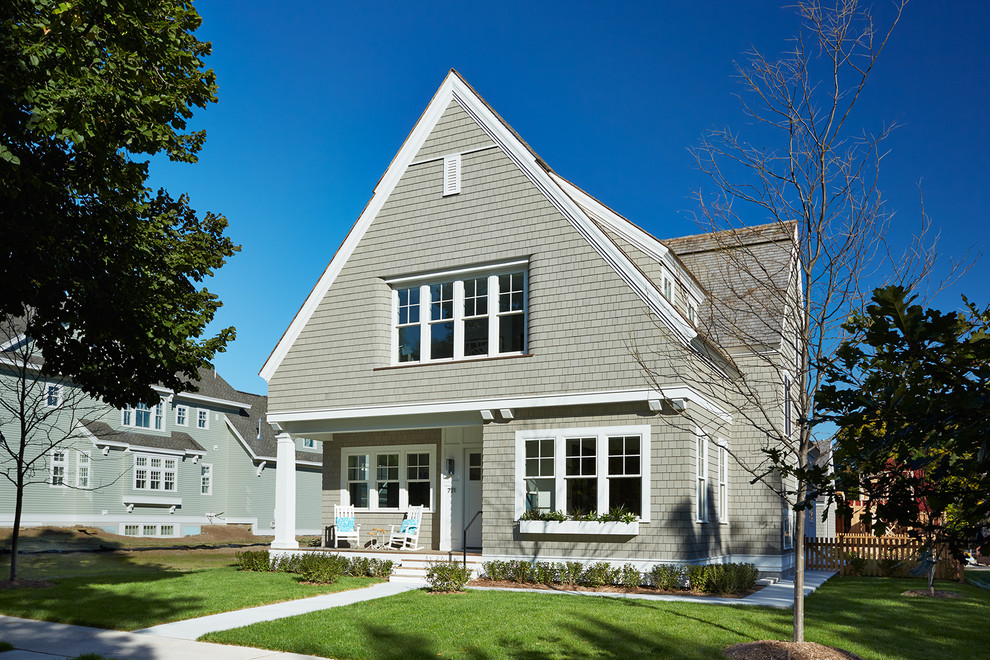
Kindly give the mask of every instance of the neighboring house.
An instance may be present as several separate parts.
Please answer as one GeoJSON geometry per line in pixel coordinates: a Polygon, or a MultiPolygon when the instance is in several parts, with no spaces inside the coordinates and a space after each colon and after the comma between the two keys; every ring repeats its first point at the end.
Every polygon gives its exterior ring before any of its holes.
{"type": "MultiPolygon", "coordinates": [[[[117,411],[84,395],[71,384],[45,380],[32,368],[26,380],[36,419],[43,420],[28,447],[29,460],[50,440],[57,446],[40,460],[25,493],[21,526],[91,525],[121,535],[174,537],[200,533],[203,524],[250,524],[255,534],[273,534],[276,469],[274,432],[265,420],[267,397],[238,392],[213,371],[203,371],[196,393],[175,393],[158,387],[162,402],[155,406],[140,405],[117,411]]],[[[299,439],[294,463],[300,501],[304,506],[320,501],[321,457],[309,440],[299,439]]],[[[16,395],[18,352],[29,340],[22,335],[0,339],[0,397],[10,403],[16,395]]],[[[13,525],[15,489],[8,480],[0,478],[0,527],[13,525]]],[[[321,528],[318,510],[305,507],[295,523],[295,532],[315,534],[321,528]]],[[[0,409],[0,430],[11,443],[18,441],[18,424],[8,410],[0,409]]],[[[0,453],[0,469],[10,474],[14,466],[9,455],[0,453]]]]}
{"type": "MultiPolygon", "coordinates": [[[[768,487],[753,484],[729,457],[729,452],[757,452],[763,442],[709,392],[721,393],[736,367],[726,348],[698,329],[713,297],[731,294],[708,284],[720,255],[699,236],[672,244],[657,240],[553,172],[456,72],[451,71],[378,184],[372,198],[260,372],[269,383],[269,421],[279,429],[279,465],[292,460],[294,437],[313,438],[323,444],[323,522],[333,524],[333,504],[353,504],[363,530],[397,524],[411,505],[425,505],[420,544],[439,550],[477,549],[487,558],[665,563],[751,561],[766,573],[785,573],[793,568],[793,516],[768,487]],[[636,523],[520,520],[527,512],[604,513],[619,506],[637,515],[636,523]],[[649,382],[635,353],[662,351],[658,384],[649,382]]],[[[793,228],[766,226],[739,233],[740,248],[781,266],[766,287],[788,288],[793,228]]],[[[288,477],[277,486],[278,519],[273,549],[296,548],[289,531],[298,501],[288,477]]],[[[786,415],[784,381],[766,393],[779,422],[786,415]]],[[[770,305],[765,313],[779,327],[788,323],[783,310],[770,305]]],[[[787,346],[768,346],[767,350],[791,361],[787,346]]]]}

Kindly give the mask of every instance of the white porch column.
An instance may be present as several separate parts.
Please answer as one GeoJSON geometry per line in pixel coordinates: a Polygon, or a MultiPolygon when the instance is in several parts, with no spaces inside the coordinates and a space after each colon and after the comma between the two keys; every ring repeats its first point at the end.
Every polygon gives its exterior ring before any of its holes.
{"type": "Polygon", "coordinates": [[[277,434],[277,455],[275,497],[275,536],[271,545],[271,549],[298,549],[299,545],[295,538],[296,520],[296,480],[295,445],[291,436],[285,432],[277,434]]]}

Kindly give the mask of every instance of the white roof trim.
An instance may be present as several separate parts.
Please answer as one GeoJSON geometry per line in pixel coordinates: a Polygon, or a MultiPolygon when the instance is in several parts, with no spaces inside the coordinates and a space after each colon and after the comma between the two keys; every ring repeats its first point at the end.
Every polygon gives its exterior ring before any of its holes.
{"type": "MultiPolygon", "coordinates": [[[[418,403],[414,404],[292,411],[267,414],[269,423],[289,423],[293,422],[384,417],[425,414],[463,412],[509,408],[529,408],[574,405],[587,405],[644,401],[660,396],[657,390],[650,388],[642,389],[570,393],[484,399],[418,403]]],[[[727,422],[731,422],[731,415],[723,408],[688,386],[663,388],[662,397],[666,399],[683,398],[691,401],[727,422]]]]}
{"type": "Polygon", "coordinates": [[[463,108],[586,239],[673,332],[686,344],[698,334],[679,314],[671,314],[672,308],[652,282],[643,275],[548,174],[530,151],[455,72],[451,70],[377,185],[371,199],[267,360],[259,373],[266,381],[270,380],[322,300],[413,159],[427,139],[452,100],[457,101],[463,108]]]}
{"type": "Polygon", "coordinates": [[[0,351],[6,351],[10,349],[20,345],[27,340],[27,336],[24,334],[20,334],[0,345],[0,351]]]}
{"type": "MultiPolygon", "coordinates": [[[[225,415],[224,419],[228,428],[247,451],[253,461],[257,461],[277,463],[276,457],[263,456],[257,455],[243,437],[225,415]]],[[[321,467],[322,463],[311,461],[305,461],[297,458],[295,462],[296,465],[301,465],[321,467]]]]}

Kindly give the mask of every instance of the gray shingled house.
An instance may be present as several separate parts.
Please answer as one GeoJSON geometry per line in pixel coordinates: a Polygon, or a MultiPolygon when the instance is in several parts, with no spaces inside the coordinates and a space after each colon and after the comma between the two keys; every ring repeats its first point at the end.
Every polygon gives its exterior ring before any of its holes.
{"type": "MultiPolygon", "coordinates": [[[[114,409],[81,393],[72,383],[44,378],[35,367],[41,366],[18,319],[0,325],[0,433],[15,447],[19,437],[19,424],[12,412],[25,384],[28,416],[35,424],[25,459],[33,464],[23,503],[22,526],[93,526],[121,535],[175,537],[199,533],[204,524],[248,524],[256,534],[273,534],[277,467],[275,433],[265,420],[267,397],[237,391],[214,371],[202,372],[197,392],[175,393],[160,387],[161,403],[114,409]],[[50,443],[57,443],[46,454],[39,451],[50,443]],[[25,363],[24,377],[17,376],[25,363]]],[[[320,490],[320,458],[311,441],[300,437],[289,469],[298,474],[298,496],[303,503],[318,502],[320,490]]],[[[13,525],[15,492],[11,480],[0,477],[0,527],[13,525]]],[[[317,533],[320,523],[317,509],[300,516],[292,533],[317,533]]],[[[7,452],[0,452],[0,474],[13,479],[16,464],[7,452]]]]}
{"type": "MultiPolygon", "coordinates": [[[[487,558],[660,563],[751,561],[766,573],[784,573],[792,568],[791,514],[766,485],[752,485],[729,455],[758,451],[763,439],[746,428],[724,385],[742,370],[762,367],[734,359],[734,347],[711,321],[730,308],[741,284],[750,300],[767,300],[752,329],[788,326],[779,293],[788,291],[793,227],[764,226],[732,234],[729,247],[703,235],[666,241],[654,238],[552,171],[454,70],[446,78],[377,185],[372,198],[260,372],[269,383],[268,419],[279,431],[279,463],[290,459],[295,437],[313,438],[323,444],[323,522],[333,525],[333,504],[353,504],[363,529],[396,525],[410,506],[425,506],[420,543],[439,552],[470,547],[487,558]],[[724,250],[742,249],[768,273],[766,282],[724,273],[724,250]],[[635,520],[547,520],[551,511],[586,517],[621,508],[635,520]]],[[[293,549],[294,486],[288,478],[278,484],[275,548],[293,549]]],[[[792,350],[771,333],[753,339],[793,364],[792,350]]],[[[764,393],[774,415],[785,417],[785,382],[764,393]]]]}

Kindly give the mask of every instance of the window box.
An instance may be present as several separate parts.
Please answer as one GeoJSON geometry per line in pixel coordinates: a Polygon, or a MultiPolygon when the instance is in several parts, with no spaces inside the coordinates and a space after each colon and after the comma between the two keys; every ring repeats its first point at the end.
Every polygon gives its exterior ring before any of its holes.
{"type": "Polygon", "coordinates": [[[639,522],[626,523],[622,522],[574,521],[552,521],[524,520],[519,522],[521,534],[600,535],[633,536],[639,534],[639,522]]]}

